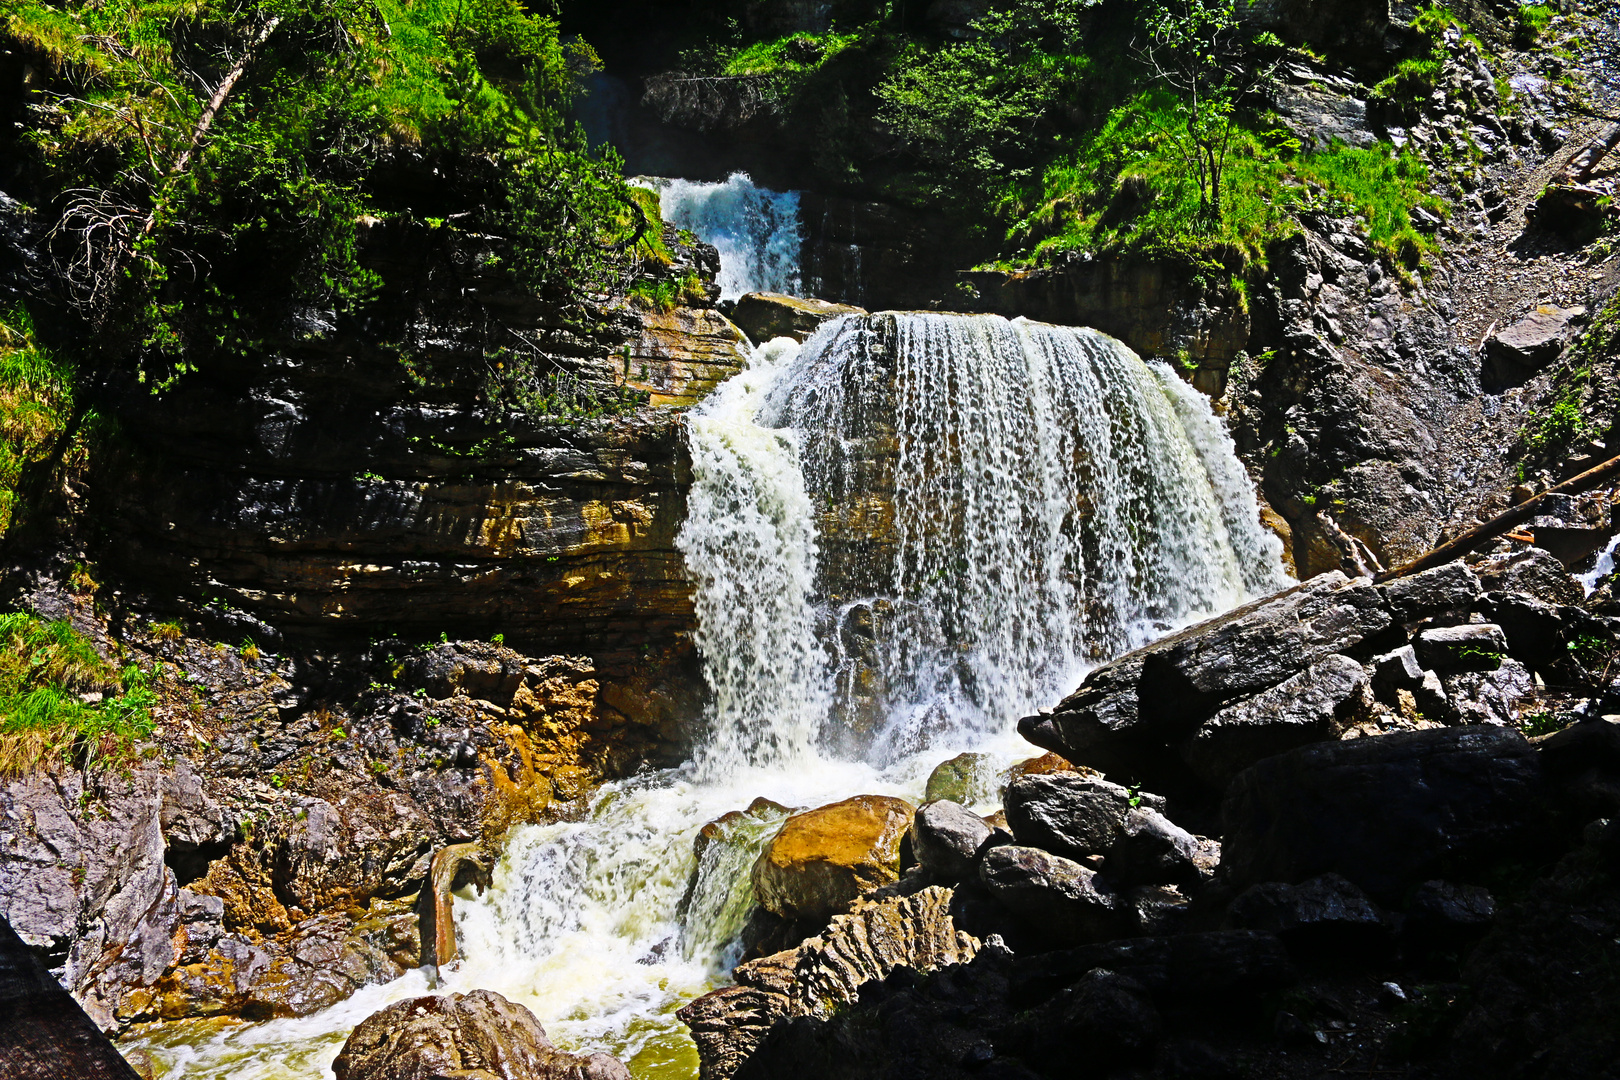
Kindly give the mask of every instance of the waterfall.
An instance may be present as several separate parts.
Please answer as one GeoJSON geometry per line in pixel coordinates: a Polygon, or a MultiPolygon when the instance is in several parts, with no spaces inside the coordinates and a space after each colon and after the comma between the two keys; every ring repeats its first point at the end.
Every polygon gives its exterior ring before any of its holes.
{"type": "MultiPolygon", "coordinates": [[[[773,341],[686,419],[693,474],[686,520],[676,540],[695,582],[696,639],[712,696],[707,740],[687,765],[604,785],[579,819],[524,827],[510,837],[488,894],[456,904],[462,960],[444,970],[440,993],[490,987],[531,1008],[561,1047],[615,1053],[641,1078],[695,1078],[696,1050],[673,1010],[726,980],[753,897],[747,871],[789,807],[817,806],[863,792],[919,799],[932,766],[962,749],[980,749],[1004,766],[1031,754],[1012,731],[1017,718],[1071,690],[1087,666],[1176,626],[1284,584],[1280,543],[1261,528],[1256,500],[1226,432],[1206,401],[1163,365],[1147,365],[1120,343],[1097,333],[987,316],[885,314],[832,321],[803,345],[773,341]]],[[[311,1017],[146,1041],[160,1063],[188,1077],[276,1080],[321,1076],[354,1024],[382,1006],[429,990],[415,972],[311,1017]]]]}
{"type": "Polygon", "coordinates": [[[660,210],[665,221],[691,232],[720,251],[721,268],[718,280],[722,299],[735,299],[749,292],[771,292],[800,296],[800,259],[802,242],[799,218],[799,196],[797,192],[776,192],[756,186],[747,174],[738,172],[722,182],[708,183],[666,178],[647,178],[640,181],[660,192],[660,210]]]}
{"type": "Polygon", "coordinates": [[[1122,344],[1099,333],[989,316],[887,314],[843,319],[813,337],[771,391],[761,421],[798,434],[809,496],[829,510],[822,515],[821,622],[835,652],[839,719],[886,760],[921,749],[940,734],[994,730],[1071,690],[1085,668],[1186,622],[1283,585],[1280,542],[1261,527],[1255,497],[1225,431],[1205,400],[1163,365],[1148,366],[1122,344]]]}

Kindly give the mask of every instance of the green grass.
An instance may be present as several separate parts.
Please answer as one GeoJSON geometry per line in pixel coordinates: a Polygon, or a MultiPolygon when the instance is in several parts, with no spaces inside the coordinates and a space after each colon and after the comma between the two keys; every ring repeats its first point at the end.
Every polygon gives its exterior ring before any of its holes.
{"type": "Polygon", "coordinates": [[[722,70],[724,74],[733,76],[756,75],[787,75],[808,73],[816,70],[839,53],[863,40],[861,33],[835,33],[818,35],[798,33],[767,41],[756,42],[740,48],[726,60],[722,70]]]}
{"type": "Polygon", "coordinates": [[[0,536],[8,530],[16,509],[17,485],[26,465],[41,460],[50,451],[67,422],[73,405],[73,367],[41,347],[35,339],[33,323],[26,311],[20,308],[0,315],[0,536]]]}
{"type": "Polygon", "coordinates": [[[57,761],[72,761],[88,766],[115,762],[127,756],[137,741],[149,735],[153,729],[152,708],[156,699],[147,674],[135,664],[119,668],[99,654],[94,645],[65,621],[44,621],[23,611],[0,614],[0,774],[23,774],[57,761]]]}
{"type": "Polygon", "coordinates": [[[1361,219],[1371,248],[1402,271],[1418,270],[1437,249],[1434,240],[1413,227],[1412,210],[1420,206],[1443,216],[1446,204],[1428,190],[1429,172],[1415,154],[1399,153],[1386,144],[1364,149],[1336,144],[1325,150],[1301,153],[1285,131],[1235,130],[1225,178],[1222,214],[1218,223],[1201,214],[1198,193],[1165,130],[1175,122],[1172,102],[1165,94],[1150,90],[1111,112],[1098,131],[1082,139],[1074,152],[1046,168],[1034,205],[1010,196],[1002,208],[1012,219],[1008,241],[1018,249],[1018,262],[1039,264],[1067,250],[1128,253],[1176,261],[1202,272],[1223,271],[1240,276],[1249,265],[1264,265],[1269,245],[1296,232],[1295,213],[1316,208],[1361,219]]]}
{"type": "Polygon", "coordinates": [[[1515,16],[1515,43],[1522,48],[1532,47],[1545,31],[1556,14],[1555,9],[1547,5],[1522,5],[1517,8],[1515,16]]]}
{"type": "Polygon", "coordinates": [[[697,303],[704,298],[702,282],[696,273],[689,271],[680,277],[654,281],[643,279],[637,280],[628,291],[632,302],[648,310],[667,313],[684,303],[697,303]]]}

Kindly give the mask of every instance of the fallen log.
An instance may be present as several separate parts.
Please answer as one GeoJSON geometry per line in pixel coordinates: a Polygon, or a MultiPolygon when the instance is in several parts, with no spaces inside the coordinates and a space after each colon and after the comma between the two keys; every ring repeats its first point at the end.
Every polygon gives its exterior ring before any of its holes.
{"type": "Polygon", "coordinates": [[[1474,550],[1486,542],[1497,538],[1528,519],[1535,517],[1551,496],[1578,494],[1597,486],[1606,480],[1620,475],[1620,455],[1541,493],[1402,566],[1378,575],[1374,580],[1380,583],[1420,572],[1456,559],[1474,550]]]}
{"type": "Polygon", "coordinates": [[[1610,152],[1620,146],[1620,123],[1613,123],[1591,140],[1579,151],[1569,159],[1552,182],[1559,185],[1580,185],[1588,179],[1610,152]]]}

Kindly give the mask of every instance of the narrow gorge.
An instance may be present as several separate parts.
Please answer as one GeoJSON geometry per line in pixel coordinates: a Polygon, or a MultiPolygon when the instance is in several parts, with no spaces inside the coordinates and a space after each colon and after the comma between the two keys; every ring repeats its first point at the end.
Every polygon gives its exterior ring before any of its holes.
{"type": "Polygon", "coordinates": [[[1614,1069],[1612,943],[1620,938],[1620,460],[1612,456],[1620,407],[1620,12],[1607,0],[1547,5],[1121,0],[724,0],[711,4],[293,0],[235,6],[18,0],[0,15],[0,991],[0,1075],[275,1080],[836,1080],[862,1078],[1604,1077],[1614,1069]]]}

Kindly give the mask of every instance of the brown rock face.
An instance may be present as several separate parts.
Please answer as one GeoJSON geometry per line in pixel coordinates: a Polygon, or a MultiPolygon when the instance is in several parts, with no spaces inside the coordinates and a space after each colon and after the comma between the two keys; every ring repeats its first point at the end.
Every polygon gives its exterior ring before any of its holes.
{"type": "Polygon", "coordinates": [[[625,359],[624,386],[648,392],[650,405],[683,407],[694,405],[747,362],[748,343],[738,327],[717,311],[706,308],[677,307],[668,311],[639,311],[640,330],[625,359]]]}
{"type": "Polygon", "coordinates": [[[847,911],[860,894],[897,880],[899,872],[899,848],[915,808],[903,799],[878,796],[860,796],[790,817],[753,867],[752,880],[758,898],[769,911],[783,918],[823,920],[847,911]]]}
{"type": "Polygon", "coordinates": [[[780,337],[787,337],[802,342],[826,321],[845,315],[867,314],[862,308],[815,299],[801,299],[773,293],[750,293],[740,299],[732,313],[733,322],[755,343],[761,343],[780,337]]]}
{"type": "Polygon", "coordinates": [[[630,1080],[630,1073],[619,1061],[605,1054],[578,1056],[556,1050],[532,1012],[491,991],[479,990],[466,995],[426,996],[398,1003],[369,1017],[354,1030],[332,1067],[338,1080],[423,1080],[434,1077],[456,1077],[468,1080],[630,1080]]]}

